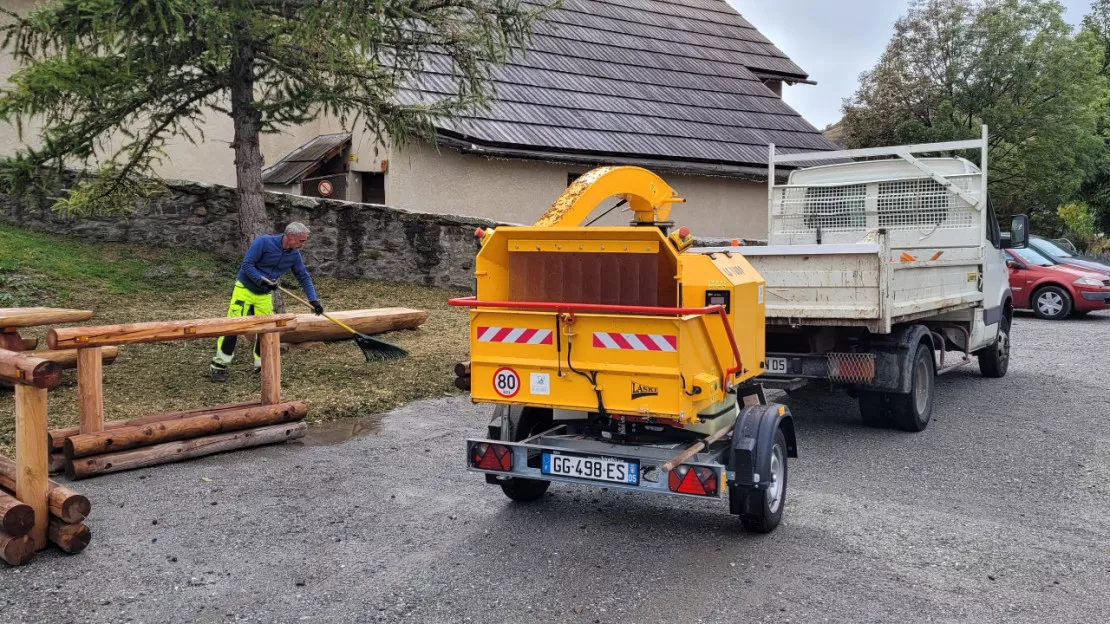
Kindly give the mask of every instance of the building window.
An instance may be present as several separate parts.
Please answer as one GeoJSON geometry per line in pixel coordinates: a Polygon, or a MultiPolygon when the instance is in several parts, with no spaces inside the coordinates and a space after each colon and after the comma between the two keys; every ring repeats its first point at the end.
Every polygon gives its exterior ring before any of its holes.
{"type": "Polygon", "coordinates": [[[383,205],[386,203],[385,196],[385,189],[384,180],[385,174],[381,173],[362,173],[362,203],[379,204],[383,205]]]}

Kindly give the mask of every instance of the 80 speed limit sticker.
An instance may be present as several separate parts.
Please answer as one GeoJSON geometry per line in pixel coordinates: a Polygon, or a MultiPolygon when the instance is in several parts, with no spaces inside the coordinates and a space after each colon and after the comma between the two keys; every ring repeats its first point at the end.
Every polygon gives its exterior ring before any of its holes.
{"type": "Polygon", "coordinates": [[[519,375],[512,368],[506,367],[502,367],[495,372],[493,378],[493,385],[495,390],[501,397],[508,398],[514,397],[519,391],[521,386],[519,375]]]}

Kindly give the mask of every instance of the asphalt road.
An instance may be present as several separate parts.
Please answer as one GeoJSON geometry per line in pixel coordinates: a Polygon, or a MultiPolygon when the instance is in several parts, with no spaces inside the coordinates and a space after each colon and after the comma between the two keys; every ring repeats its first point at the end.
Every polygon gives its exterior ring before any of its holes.
{"type": "Polygon", "coordinates": [[[23,569],[0,568],[0,622],[567,622],[571,623],[832,622],[1109,622],[1110,603],[1110,312],[1053,324],[1022,315],[1014,325],[1014,358],[1006,379],[982,380],[973,366],[941,378],[933,425],[921,435],[861,428],[855,403],[843,394],[797,394],[786,399],[797,419],[801,457],[790,465],[787,517],[768,537],[745,534],[723,504],[556,485],[538,505],[516,506],[476,474],[463,472],[462,438],[483,432],[487,411],[456,397],[414,404],[372,422],[355,423],[359,436],[338,444],[348,431],[317,432],[311,444],[290,444],[98,478],[78,485],[94,502],[92,545],[78,557],[48,551],[23,569]]]}

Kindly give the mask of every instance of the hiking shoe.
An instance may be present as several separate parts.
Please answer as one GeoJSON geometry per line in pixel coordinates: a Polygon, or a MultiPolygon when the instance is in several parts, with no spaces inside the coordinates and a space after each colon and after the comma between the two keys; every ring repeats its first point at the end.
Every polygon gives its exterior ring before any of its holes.
{"type": "Polygon", "coordinates": [[[225,369],[216,369],[211,369],[210,378],[211,382],[215,383],[219,383],[226,382],[228,378],[228,371],[225,369]]]}

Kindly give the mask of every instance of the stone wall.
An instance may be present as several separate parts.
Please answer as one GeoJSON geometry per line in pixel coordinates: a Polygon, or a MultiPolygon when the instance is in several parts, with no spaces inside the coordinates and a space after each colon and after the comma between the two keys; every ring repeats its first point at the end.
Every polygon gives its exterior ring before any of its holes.
{"type": "MultiPolygon", "coordinates": [[[[309,242],[301,252],[312,275],[411,283],[428,286],[474,290],[474,259],[479,247],[474,229],[494,226],[498,223],[480,218],[408,212],[383,206],[360,204],[268,192],[266,199],[275,234],[292,221],[305,222],[312,231],[309,242]]],[[[30,229],[109,242],[128,242],[162,246],[195,248],[237,259],[242,256],[238,246],[238,219],[233,188],[188,182],[170,182],[171,193],[139,207],[127,219],[113,217],[68,219],[50,210],[50,202],[34,195],[19,197],[0,195],[0,220],[30,229]]],[[[698,239],[700,246],[728,246],[727,240],[698,239]]],[[[742,244],[763,244],[758,241],[746,241],[742,244]]]]}
{"type": "MultiPolygon", "coordinates": [[[[446,288],[473,289],[474,258],[478,249],[475,228],[497,225],[485,219],[413,213],[386,207],[278,194],[267,194],[267,205],[275,234],[291,221],[303,221],[313,232],[302,253],[312,275],[404,282],[446,288]]],[[[213,252],[229,257],[240,257],[234,189],[187,182],[171,182],[171,193],[136,209],[129,218],[86,218],[71,220],[52,212],[47,201],[35,196],[16,197],[0,195],[0,220],[25,228],[111,242],[129,242],[163,246],[189,247],[213,252]]]]}

